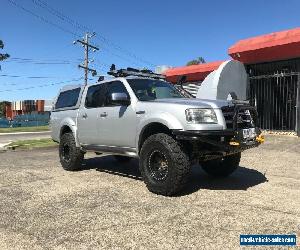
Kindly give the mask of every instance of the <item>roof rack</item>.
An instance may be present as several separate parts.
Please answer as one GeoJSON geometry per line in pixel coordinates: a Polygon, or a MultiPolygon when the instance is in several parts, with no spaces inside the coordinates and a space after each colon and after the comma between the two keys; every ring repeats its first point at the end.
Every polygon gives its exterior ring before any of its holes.
{"type": "Polygon", "coordinates": [[[153,71],[144,69],[142,70],[137,69],[128,67],[127,69],[122,69],[116,70],[116,68],[114,64],[112,64],[109,72],[106,73],[115,77],[119,77],[136,76],[150,78],[156,79],[160,79],[164,80],[167,78],[163,75],[154,73],[153,71]]]}

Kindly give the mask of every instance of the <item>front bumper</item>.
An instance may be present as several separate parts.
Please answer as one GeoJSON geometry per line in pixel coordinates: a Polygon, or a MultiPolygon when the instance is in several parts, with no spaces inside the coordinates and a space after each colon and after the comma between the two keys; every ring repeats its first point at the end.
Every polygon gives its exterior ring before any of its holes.
{"type": "Polygon", "coordinates": [[[188,130],[190,131],[174,130],[172,131],[173,135],[179,140],[186,140],[195,142],[199,142],[205,145],[209,145],[214,148],[214,150],[218,151],[222,151],[228,153],[233,153],[240,152],[247,149],[259,146],[264,140],[262,136],[259,128],[255,128],[256,137],[252,139],[244,139],[242,129],[238,130],[214,130],[198,131],[194,131],[188,130]]]}
{"type": "Polygon", "coordinates": [[[184,140],[193,141],[203,150],[208,149],[209,153],[219,152],[226,153],[224,154],[239,152],[249,148],[257,147],[264,142],[264,139],[259,128],[257,127],[258,121],[258,115],[256,109],[248,104],[238,101],[234,101],[233,105],[225,106],[221,108],[226,124],[227,129],[223,130],[208,130],[204,131],[186,130],[174,130],[173,133],[178,140],[184,140]],[[249,129],[254,127],[256,136],[252,138],[244,138],[243,131],[247,134],[247,130],[245,129],[249,129]]]}

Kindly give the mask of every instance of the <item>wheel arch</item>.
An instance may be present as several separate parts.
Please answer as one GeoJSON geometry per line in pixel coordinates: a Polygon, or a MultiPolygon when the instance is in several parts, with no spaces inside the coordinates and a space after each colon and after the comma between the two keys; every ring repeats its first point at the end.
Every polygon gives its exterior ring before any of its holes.
{"type": "Polygon", "coordinates": [[[76,145],[78,148],[80,145],[77,138],[77,131],[76,126],[73,125],[69,123],[63,123],[61,126],[60,132],[59,135],[59,140],[63,134],[70,132],[72,133],[75,139],[76,145]]]}
{"type": "Polygon", "coordinates": [[[143,144],[147,138],[154,134],[160,133],[164,133],[170,135],[172,135],[172,133],[170,129],[164,124],[159,122],[152,122],[144,126],[139,135],[138,146],[138,153],[139,153],[143,144]]]}
{"type": "Polygon", "coordinates": [[[67,125],[63,125],[60,130],[60,139],[62,135],[66,133],[71,132],[73,133],[72,129],[70,127],[72,126],[67,125]]]}

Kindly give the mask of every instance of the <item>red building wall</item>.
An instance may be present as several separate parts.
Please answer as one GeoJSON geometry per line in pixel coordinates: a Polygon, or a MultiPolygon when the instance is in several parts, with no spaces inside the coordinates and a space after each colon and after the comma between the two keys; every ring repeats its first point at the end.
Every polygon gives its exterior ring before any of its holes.
{"type": "Polygon", "coordinates": [[[9,119],[13,119],[13,113],[12,109],[11,104],[7,104],[5,107],[6,114],[6,118],[9,119]]]}
{"type": "Polygon", "coordinates": [[[44,112],[44,108],[45,102],[44,100],[37,100],[36,103],[36,108],[37,112],[44,112]]]}
{"type": "Polygon", "coordinates": [[[15,116],[33,112],[43,113],[44,111],[45,100],[35,100],[37,101],[25,100],[27,101],[22,101],[21,104],[20,110],[15,110],[13,103],[8,104],[5,106],[6,114],[6,118],[9,119],[14,119],[15,116]]]}

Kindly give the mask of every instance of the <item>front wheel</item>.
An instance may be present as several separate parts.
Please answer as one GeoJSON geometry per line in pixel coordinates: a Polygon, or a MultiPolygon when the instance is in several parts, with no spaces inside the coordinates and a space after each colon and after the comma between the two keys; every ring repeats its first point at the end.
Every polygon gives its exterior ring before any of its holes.
{"type": "Polygon", "coordinates": [[[81,164],[83,160],[84,156],[84,154],[76,145],[75,139],[72,133],[66,133],[61,136],[61,137],[59,145],[59,151],[60,161],[62,166],[65,170],[72,171],[77,170],[81,168],[81,164]]]}
{"type": "Polygon", "coordinates": [[[140,170],[147,187],[151,192],[158,194],[169,196],[174,195],[182,189],[186,183],[190,170],[190,164],[188,156],[182,149],[177,141],[170,136],[166,134],[159,133],[151,136],[144,142],[140,154],[140,170]]]}
{"type": "Polygon", "coordinates": [[[202,167],[203,170],[208,174],[214,177],[224,177],[228,176],[234,172],[238,167],[240,162],[241,154],[242,153],[237,153],[232,155],[226,156],[222,158],[203,162],[200,163],[202,167]]]}

